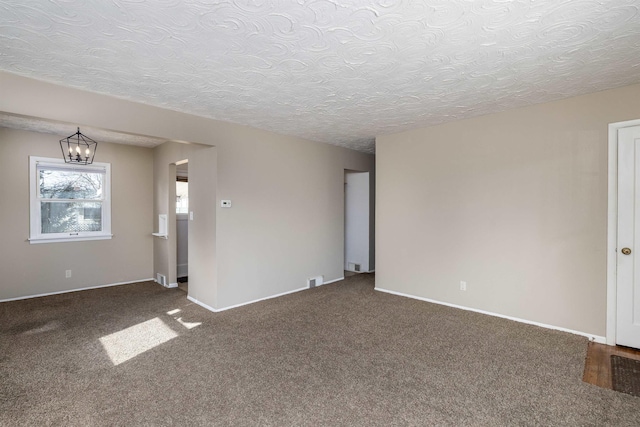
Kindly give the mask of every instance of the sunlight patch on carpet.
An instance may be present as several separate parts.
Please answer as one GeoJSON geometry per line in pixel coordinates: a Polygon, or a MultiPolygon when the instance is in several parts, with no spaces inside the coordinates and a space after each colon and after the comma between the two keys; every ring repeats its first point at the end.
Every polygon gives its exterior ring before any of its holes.
{"type": "Polygon", "coordinates": [[[180,317],[175,319],[175,320],[183,326],[188,329],[191,329],[198,326],[202,324],[202,322],[188,322],[181,319],[183,318],[180,317]]]}
{"type": "Polygon", "coordinates": [[[175,320],[183,326],[189,330],[194,328],[202,324],[202,322],[188,322],[182,319],[182,317],[177,317],[176,315],[181,312],[181,309],[175,309],[168,312],[167,313],[167,314],[172,316],[174,320],[175,320]]]}
{"type": "Polygon", "coordinates": [[[176,333],[159,318],[154,318],[109,335],[100,338],[100,341],[113,364],[116,366],[141,354],[178,336],[176,333]]]}

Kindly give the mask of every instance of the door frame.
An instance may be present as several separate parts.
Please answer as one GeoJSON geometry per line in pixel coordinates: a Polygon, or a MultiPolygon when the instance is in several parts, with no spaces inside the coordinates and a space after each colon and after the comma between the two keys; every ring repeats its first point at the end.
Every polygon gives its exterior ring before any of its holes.
{"type": "Polygon", "coordinates": [[[617,204],[618,204],[617,195],[618,166],[617,162],[618,152],[618,130],[622,128],[640,126],[640,119],[632,120],[608,124],[608,213],[607,236],[607,290],[606,329],[606,344],[611,345],[616,345],[617,311],[616,297],[617,295],[617,217],[618,213],[617,204]]]}

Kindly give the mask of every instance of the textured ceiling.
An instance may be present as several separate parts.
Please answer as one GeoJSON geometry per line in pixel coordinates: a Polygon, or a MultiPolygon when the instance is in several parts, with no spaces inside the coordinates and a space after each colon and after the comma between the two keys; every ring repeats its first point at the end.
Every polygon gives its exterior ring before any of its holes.
{"type": "Polygon", "coordinates": [[[0,70],[176,110],[370,152],[374,152],[374,136],[640,82],[640,2],[636,0],[448,0],[444,1],[242,0],[0,0],[0,70]]]}

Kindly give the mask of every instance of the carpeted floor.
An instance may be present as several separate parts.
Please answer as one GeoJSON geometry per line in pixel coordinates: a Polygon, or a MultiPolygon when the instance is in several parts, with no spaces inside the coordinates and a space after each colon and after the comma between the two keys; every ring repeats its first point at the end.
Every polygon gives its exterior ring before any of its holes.
{"type": "Polygon", "coordinates": [[[581,337],[373,291],[373,275],[360,274],[337,283],[215,314],[189,302],[180,289],[166,289],[150,282],[0,304],[0,425],[7,426],[220,425],[298,425],[387,426],[391,425],[488,426],[538,425],[638,426],[640,398],[592,386],[581,381],[587,342],[581,337]]]}

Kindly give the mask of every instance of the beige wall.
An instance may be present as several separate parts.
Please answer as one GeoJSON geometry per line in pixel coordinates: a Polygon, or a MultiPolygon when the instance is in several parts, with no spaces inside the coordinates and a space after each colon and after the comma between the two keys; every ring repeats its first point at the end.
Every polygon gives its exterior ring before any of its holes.
{"type": "Polygon", "coordinates": [[[218,149],[218,199],[232,199],[233,208],[223,209],[218,206],[217,225],[219,304],[224,307],[304,287],[308,278],[323,274],[325,282],[343,277],[344,242],[344,169],[373,170],[374,157],[343,148],[265,133],[254,135],[230,144],[219,144],[218,149]]]}
{"type": "Polygon", "coordinates": [[[37,156],[59,158],[61,153],[58,141],[63,135],[53,135],[0,128],[0,181],[4,182],[0,187],[0,228],[2,235],[0,242],[0,270],[2,274],[0,285],[0,300],[130,281],[152,278],[153,266],[150,216],[152,212],[152,153],[150,149],[124,145],[101,143],[95,161],[111,163],[112,173],[112,239],[96,241],[32,244],[27,241],[29,234],[29,156],[37,156]],[[64,272],[68,269],[72,269],[72,277],[67,279],[64,272]]]}
{"type": "MultiPolygon", "coordinates": [[[[210,286],[201,288],[203,293],[192,297],[214,308],[222,308],[305,287],[307,278],[323,274],[326,281],[342,278],[344,228],[343,169],[374,171],[374,156],[333,146],[180,113],[54,85],[0,72],[0,111],[138,134],[154,136],[173,141],[187,141],[216,147],[215,151],[195,158],[209,174],[204,180],[215,181],[215,186],[195,188],[189,198],[194,208],[203,194],[215,193],[215,214],[206,214],[209,206],[204,208],[206,222],[202,224],[207,247],[195,252],[189,245],[189,276],[200,270],[210,286]],[[227,209],[220,208],[220,199],[231,199],[234,207],[227,209]],[[209,277],[213,268],[215,280],[209,277]]],[[[189,169],[190,179],[194,162],[190,157],[189,169]]],[[[156,199],[156,211],[161,207],[156,199]]]]}
{"type": "Polygon", "coordinates": [[[601,336],[605,335],[606,299],[607,163],[607,127],[609,123],[640,118],[640,84],[564,100],[377,138],[377,287],[385,289],[601,336]],[[467,292],[459,291],[459,281],[467,281],[467,292]]]}
{"type": "Polygon", "coordinates": [[[194,212],[194,219],[188,223],[189,282],[188,291],[191,297],[215,308],[217,304],[217,290],[215,242],[215,230],[216,172],[217,164],[215,147],[171,142],[167,142],[154,149],[154,226],[157,231],[159,214],[168,214],[168,239],[154,238],[154,272],[165,275],[169,284],[177,283],[177,240],[175,206],[175,184],[176,168],[175,163],[184,160],[189,160],[189,179],[190,211],[194,212]]]}

